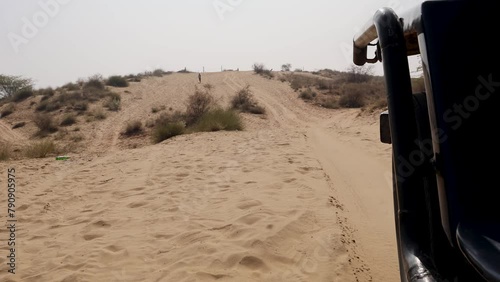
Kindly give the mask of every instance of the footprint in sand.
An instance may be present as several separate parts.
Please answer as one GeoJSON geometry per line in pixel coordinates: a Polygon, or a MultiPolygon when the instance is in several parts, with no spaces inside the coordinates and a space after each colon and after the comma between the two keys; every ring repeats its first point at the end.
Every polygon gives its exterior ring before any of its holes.
{"type": "Polygon", "coordinates": [[[114,253],[119,252],[124,249],[115,245],[110,245],[104,248],[105,249],[109,251],[114,253]]]}
{"type": "Polygon", "coordinates": [[[261,216],[250,214],[251,215],[247,215],[237,220],[239,222],[241,222],[247,225],[252,225],[261,220],[262,218],[262,216],[261,216]]]}
{"type": "Polygon", "coordinates": [[[84,240],[89,241],[105,236],[101,234],[88,234],[83,236],[84,240]]]}
{"type": "Polygon", "coordinates": [[[236,207],[242,210],[246,210],[251,208],[254,207],[262,205],[263,204],[259,201],[255,200],[246,200],[248,201],[243,201],[236,207]]]}
{"type": "Polygon", "coordinates": [[[252,256],[245,256],[244,259],[243,257],[239,263],[239,264],[248,268],[253,269],[251,270],[267,269],[267,267],[265,263],[260,259],[256,257],[252,256]]]}
{"type": "Polygon", "coordinates": [[[94,226],[100,228],[107,228],[111,227],[111,224],[105,221],[101,220],[97,221],[91,224],[94,226]]]}
{"type": "Polygon", "coordinates": [[[132,203],[128,205],[127,206],[127,207],[132,208],[137,208],[147,205],[147,203],[145,202],[136,202],[132,203]]]}

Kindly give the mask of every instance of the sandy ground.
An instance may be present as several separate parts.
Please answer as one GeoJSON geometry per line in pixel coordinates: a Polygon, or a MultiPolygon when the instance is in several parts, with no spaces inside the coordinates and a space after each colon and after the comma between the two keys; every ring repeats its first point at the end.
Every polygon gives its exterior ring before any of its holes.
{"type": "MultiPolygon", "coordinates": [[[[180,136],[157,145],[128,150],[120,135],[124,122],[133,119],[146,120],[152,118],[151,107],[159,104],[179,110],[197,82],[197,74],[176,74],[160,78],[152,78],[133,85],[123,92],[122,111],[98,124],[81,130],[88,136],[85,153],[73,155],[71,161],[57,162],[52,158],[0,163],[0,207],[2,219],[6,222],[7,168],[16,168],[17,186],[16,275],[7,274],[7,228],[0,229],[0,281],[398,281],[390,169],[390,147],[379,143],[377,115],[359,115],[359,110],[327,110],[306,104],[284,83],[268,80],[246,72],[204,74],[203,80],[214,85],[220,104],[226,104],[235,91],[249,84],[259,102],[267,108],[266,119],[245,115],[247,131],[208,133],[180,136]]],[[[4,140],[27,139],[22,136],[0,121],[0,133],[4,140]]]]}

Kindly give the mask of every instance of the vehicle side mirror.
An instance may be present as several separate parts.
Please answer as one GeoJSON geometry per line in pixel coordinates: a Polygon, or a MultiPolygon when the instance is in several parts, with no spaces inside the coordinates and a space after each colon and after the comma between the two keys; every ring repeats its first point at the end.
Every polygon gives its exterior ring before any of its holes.
{"type": "Polygon", "coordinates": [[[389,111],[385,111],[380,114],[380,139],[382,143],[388,144],[392,144],[391,132],[390,128],[389,111]]]}

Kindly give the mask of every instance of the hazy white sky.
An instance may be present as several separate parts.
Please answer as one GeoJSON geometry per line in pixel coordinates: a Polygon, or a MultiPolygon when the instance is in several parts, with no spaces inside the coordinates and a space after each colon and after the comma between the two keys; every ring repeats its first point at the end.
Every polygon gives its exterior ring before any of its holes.
{"type": "MultiPolygon", "coordinates": [[[[175,0],[0,0],[0,73],[26,76],[34,79],[39,87],[56,86],[98,73],[107,76],[116,74],[123,75],[161,68],[176,71],[186,67],[192,71],[220,71],[221,67],[231,69],[250,70],[253,63],[263,63],[269,68],[279,70],[282,64],[291,63],[293,68],[345,70],[352,62],[351,48],[353,36],[381,6],[391,7],[398,11],[414,6],[419,0],[175,0]]],[[[377,74],[382,74],[380,63],[375,70],[377,74]]]]}

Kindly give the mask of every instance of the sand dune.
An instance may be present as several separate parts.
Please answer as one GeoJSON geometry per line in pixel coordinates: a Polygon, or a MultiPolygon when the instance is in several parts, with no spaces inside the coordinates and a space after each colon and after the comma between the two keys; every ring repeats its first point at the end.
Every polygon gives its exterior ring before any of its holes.
{"type": "MultiPolygon", "coordinates": [[[[176,74],[160,78],[152,78],[131,86],[122,93],[122,111],[85,133],[95,137],[87,141],[87,152],[72,156],[71,161],[57,162],[52,159],[14,161],[0,164],[0,170],[4,176],[8,167],[15,167],[18,175],[18,273],[14,276],[6,273],[6,255],[0,255],[0,281],[398,281],[390,180],[390,147],[379,143],[376,115],[358,116],[359,110],[328,110],[305,104],[285,83],[265,79],[247,72],[227,72],[203,75],[204,82],[213,84],[220,104],[226,104],[237,89],[249,84],[259,102],[267,108],[267,118],[244,115],[247,131],[193,134],[180,136],[158,145],[129,149],[119,136],[123,123],[133,118],[143,120],[151,118],[151,105],[163,104],[179,110],[197,82],[197,74],[176,74]]],[[[6,201],[5,180],[1,179],[0,208],[5,211],[6,201]]],[[[6,253],[7,229],[0,229],[1,253],[6,253]]],[[[0,134],[17,138],[0,120],[0,134]]]]}

